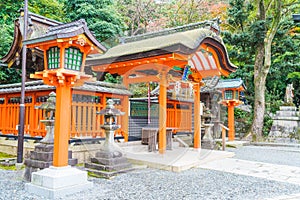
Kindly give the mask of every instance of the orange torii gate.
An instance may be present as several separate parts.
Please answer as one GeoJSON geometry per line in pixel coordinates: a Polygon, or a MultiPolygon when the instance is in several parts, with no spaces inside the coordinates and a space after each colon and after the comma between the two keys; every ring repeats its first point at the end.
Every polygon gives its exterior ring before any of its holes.
{"type": "MultiPolygon", "coordinates": [[[[202,78],[218,75],[228,76],[232,72],[236,71],[236,67],[229,61],[226,49],[221,39],[218,35],[218,30],[214,28],[214,22],[210,22],[209,27],[207,22],[204,23],[199,23],[153,33],[138,36],[125,39],[123,44],[120,44],[110,49],[104,54],[87,59],[87,65],[91,67],[94,71],[103,72],[108,72],[112,74],[117,74],[123,77],[123,84],[127,86],[132,83],[145,82],[157,82],[160,84],[159,99],[159,152],[164,153],[166,149],[167,93],[167,87],[170,82],[175,81],[189,81],[193,84],[194,96],[194,148],[201,148],[200,124],[201,120],[200,113],[200,88],[202,84],[202,78]],[[199,28],[204,26],[209,28],[199,28]]],[[[122,125],[124,131],[128,134],[128,109],[127,110],[122,125]]],[[[124,108],[128,107],[128,96],[122,104],[124,108]]]]}

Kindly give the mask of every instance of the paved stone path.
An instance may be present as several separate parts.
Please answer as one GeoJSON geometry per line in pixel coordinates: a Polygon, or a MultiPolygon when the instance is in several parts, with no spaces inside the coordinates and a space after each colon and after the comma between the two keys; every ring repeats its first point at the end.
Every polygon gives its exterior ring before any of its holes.
{"type": "Polygon", "coordinates": [[[283,182],[291,183],[300,185],[300,167],[289,166],[285,165],[281,165],[258,162],[243,160],[232,158],[225,158],[223,159],[217,160],[200,165],[200,168],[210,169],[215,170],[238,174],[245,175],[273,180],[283,182]]]}

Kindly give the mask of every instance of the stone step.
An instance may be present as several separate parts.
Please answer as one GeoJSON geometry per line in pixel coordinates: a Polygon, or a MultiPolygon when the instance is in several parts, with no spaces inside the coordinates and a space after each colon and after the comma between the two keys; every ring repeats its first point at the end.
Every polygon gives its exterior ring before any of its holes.
{"type": "MultiPolygon", "coordinates": [[[[41,169],[48,168],[48,167],[53,165],[53,161],[52,160],[50,161],[33,160],[31,160],[33,159],[25,159],[24,163],[26,167],[40,168],[41,169]]],[[[73,166],[75,166],[78,162],[79,161],[75,158],[72,158],[68,160],[68,165],[73,166]]]]}
{"type": "Polygon", "coordinates": [[[91,162],[93,163],[107,165],[116,165],[124,163],[127,163],[127,159],[124,157],[110,158],[94,157],[95,158],[91,158],[91,162]]]}
{"type": "Polygon", "coordinates": [[[85,168],[90,169],[98,170],[103,171],[119,171],[123,169],[130,168],[131,166],[131,164],[127,162],[128,163],[124,163],[116,165],[105,165],[94,163],[85,163],[85,168]]]}
{"type": "MultiPolygon", "coordinates": [[[[38,150],[40,151],[31,151],[30,154],[30,159],[35,160],[45,161],[48,162],[53,160],[53,151],[41,151],[41,149],[38,150]]],[[[72,151],[68,151],[68,158],[71,159],[72,159],[72,151]]]]}
{"type": "Polygon", "coordinates": [[[25,159],[25,162],[24,163],[26,167],[31,167],[38,168],[42,169],[47,168],[52,165],[52,161],[43,161],[37,160],[25,159]]]}
{"type": "Polygon", "coordinates": [[[54,146],[53,145],[45,144],[39,144],[35,146],[35,150],[33,151],[40,152],[53,152],[54,146]]]}
{"type": "Polygon", "coordinates": [[[115,158],[122,157],[123,155],[122,153],[118,151],[108,152],[103,151],[100,151],[96,152],[96,153],[95,157],[100,158],[115,158]]]}
{"type": "Polygon", "coordinates": [[[31,151],[30,154],[30,159],[34,160],[38,160],[42,161],[49,162],[53,160],[53,152],[36,151],[31,151]]]}
{"type": "Polygon", "coordinates": [[[274,120],[287,121],[300,121],[300,118],[297,116],[298,117],[294,116],[295,117],[291,116],[287,117],[281,116],[276,116],[272,119],[274,120]]]}
{"type": "Polygon", "coordinates": [[[76,158],[69,158],[68,161],[68,165],[72,166],[76,166],[74,165],[78,164],[78,159],[76,158]]]}
{"type": "Polygon", "coordinates": [[[283,111],[296,111],[297,109],[297,107],[293,106],[280,106],[280,110],[283,111]]]}
{"type": "Polygon", "coordinates": [[[87,169],[87,171],[101,177],[107,178],[111,178],[119,174],[128,172],[134,170],[134,168],[125,168],[127,169],[123,169],[118,171],[101,171],[93,169],[87,169]]]}

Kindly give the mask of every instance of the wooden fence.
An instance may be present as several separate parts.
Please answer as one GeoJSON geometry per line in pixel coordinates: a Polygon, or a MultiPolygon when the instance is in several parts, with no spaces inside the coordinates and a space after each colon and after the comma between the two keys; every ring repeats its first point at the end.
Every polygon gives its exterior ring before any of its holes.
{"type": "MultiPolygon", "coordinates": [[[[96,112],[100,111],[105,105],[107,98],[113,98],[119,101],[115,107],[122,110],[121,103],[124,97],[122,96],[100,93],[98,94],[78,91],[73,93],[73,100],[71,106],[71,133],[70,137],[101,137],[105,135],[99,124],[103,124],[103,116],[96,115],[96,112]]],[[[38,92],[26,93],[25,108],[25,125],[24,129],[25,135],[33,137],[39,136],[44,137],[46,133],[44,124],[39,121],[44,119],[45,111],[35,108],[47,100],[48,96],[51,91],[40,91],[38,92]]],[[[11,95],[4,95],[0,96],[0,112],[1,116],[0,121],[0,132],[3,134],[10,134],[17,135],[18,133],[17,127],[19,123],[19,106],[20,100],[19,96],[10,94],[11,95]]],[[[119,124],[121,124],[122,117],[118,117],[119,124]]]]}
{"type": "Polygon", "coordinates": [[[178,132],[191,132],[192,130],[192,104],[190,103],[186,103],[175,101],[168,101],[167,106],[167,127],[177,128],[175,130],[178,132]]]}
{"type": "MultiPolygon", "coordinates": [[[[87,137],[104,137],[104,133],[100,126],[103,122],[103,116],[96,115],[97,112],[104,108],[107,98],[114,98],[116,103],[115,107],[124,112],[124,110],[129,108],[122,108],[122,101],[124,100],[124,96],[113,95],[104,93],[99,93],[83,91],[73,91],[73,97],[71,107],[71,131],[70,138],[78,137],[82,138],[87,137]]],[[[40,105],[47,100],[48,96],[51,91],[38,91],[36,92],[26,92],[25,105],[25,135],[33,137],[39,136],[44,137],[46,133],[44,124],[39,121],[45,118],[44,110],[36,109],[35,107],[40,105]]],[[[19,94],[8,94],[6,95],[0,95],[0,112],[1,116],[0,121],[0,132],[3,134],[10,134],[17,135],[18,133],[17,127],[19,123],[19,105],[20,99],[19,94]]],[[[168,101],[167,114],[167,127],[176,128],[175,131],[192,131],[192,107],[191,103],[184,103],[176,101],[168,101]]],[[[118,119],[118,124],[123,124],[121,115],[118,119]]],[[[115,132],[118,133],[124,133],[121,129],[115,132]]]]}

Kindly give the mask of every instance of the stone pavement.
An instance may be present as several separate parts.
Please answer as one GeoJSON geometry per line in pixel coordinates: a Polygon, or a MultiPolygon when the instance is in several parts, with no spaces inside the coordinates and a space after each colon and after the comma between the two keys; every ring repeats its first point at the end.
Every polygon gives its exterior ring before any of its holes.
{"type": "Polygon", "coordinates": [[[230,158],[223,158],[225,159],[220,159],[199,165],[200,168],[209,169],[244,175],[262,178],[271,180],[296,184],[300,185],[300,167],[298,167],[283,165],[271,164],[267,163],[250,161],[238,159],[230,158]]]}
{"type": "Polygon", "coordinates": [[[220,159],[231,157],[235,155],[233,152],[220,151],[208,150],[204,149],[198,150],[192,149],[194,148],[174,146],[172,150],[168,150],[163,154],[159,154],[159,152],[148,152],[148,145],[141,145],[140,142],[133,145],[133,143],[126,145],[126,144],[121,147],[124,152],[126,157],[131,163],[141,165],[147,165],[148,167],[178,172],[199,166],[200,164],[220,159]]]}

